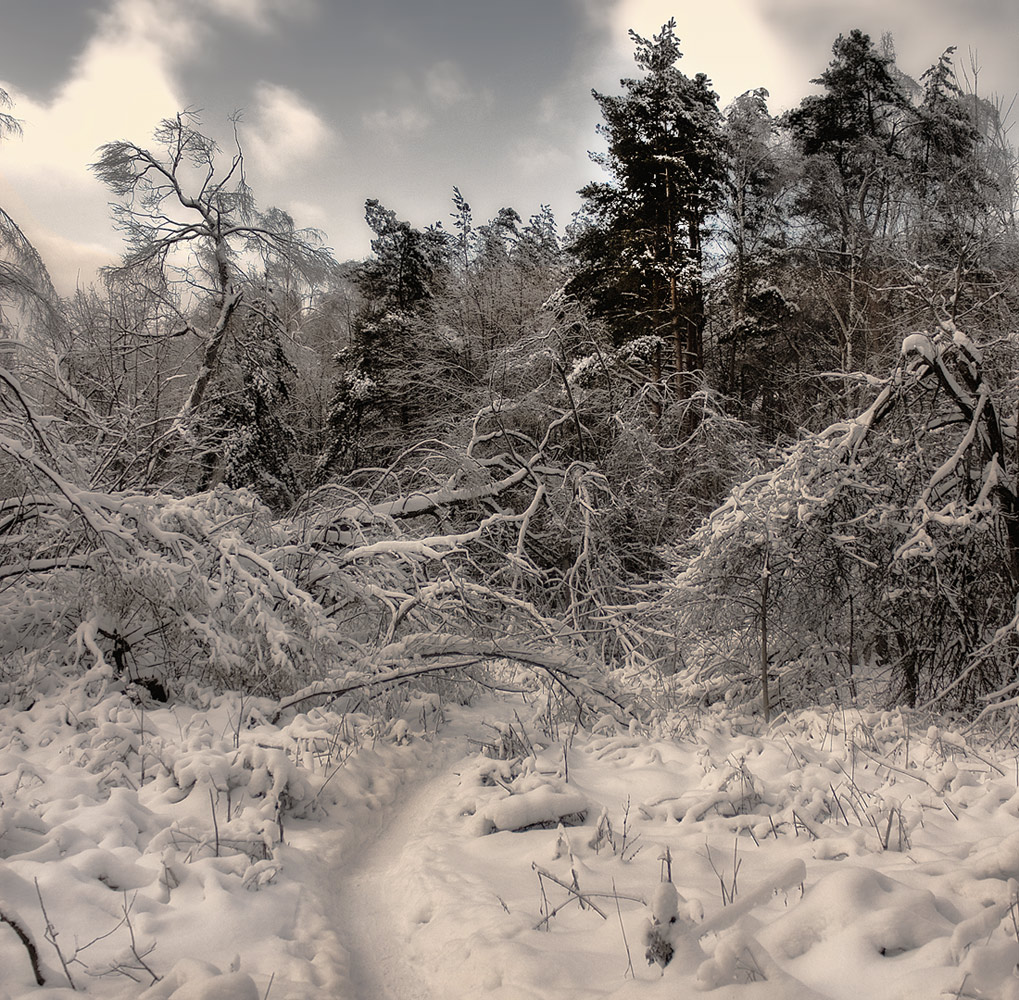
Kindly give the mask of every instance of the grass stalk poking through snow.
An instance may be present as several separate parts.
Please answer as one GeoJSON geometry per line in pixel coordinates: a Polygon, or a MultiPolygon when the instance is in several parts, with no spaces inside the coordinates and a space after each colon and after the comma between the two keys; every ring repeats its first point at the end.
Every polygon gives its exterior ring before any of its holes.
{"type": "Polygon", "coordinates": [[[45,922],[44,938],[52,945],[57,954],[66,978],[72,990],[78,989],[70,973],[67,961],[57,941],[58,933],[50,920],[46,909],[37,877],[34,881],[40,906],[45,922]]]}
{"type": "Polygon", "coordinates": [[[543,905],[542,911],[544,915],[534,929],[549,928],[550,920],[558,914],[565,907],[575,900],[579,903],[582,909],[587,906],[599,915],[604,921],[608,919],[604,911],[592,901],[591,895],[605,896],[610,894],[602,893],[591,894],[582,892],[578,886],[567,883],[533,862],[532,869],[537,873],[541,890],[543,905]],[[565,889],[570,895],[568,899],[557,907],[550,909],[542,879],[547,879],[565,889]]]}
{"type": "Polygon", "coordinates": [[[612,883],[613,895],[615,899],[616,908],[623,941],[628,963],[626,973],[624,973],[624,979],[627,973],[632,978],[636,978],[632,962],[632,958],[627,939],[619,902],[619,898],[616,887],[614,877],[612,883]]]}
{"type": "Polygon", "coordinates": [[[705,842],[706,857],[711,868],[719,882],[723,907],[734,901],[738,893],[738,873],[743,861],[738,856],[738,842],[734,838],[733,849],[733,868],[731,880],[727,883],[723,873],[719,872],[711,853],[710,846],[705,842]]]}

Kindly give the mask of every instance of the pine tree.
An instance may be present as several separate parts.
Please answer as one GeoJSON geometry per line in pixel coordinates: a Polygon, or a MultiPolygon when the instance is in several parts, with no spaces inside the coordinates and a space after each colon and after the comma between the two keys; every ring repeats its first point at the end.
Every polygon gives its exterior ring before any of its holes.
{"type": "Polygon", "coordinates": [[[318,474],[320,478],[337,469],[350,470],[368,461],[382,461],[386,453],[411,437],[422,416],[421,405],[434,406],[435,399],[423,400],[415,368],[433,345],[424,342],[435,296],[445,281],[451,240],[437,225],[420,231],[372,198],[366,202],[366,221],[376,235],[371,244],[374,255],[358,269],[355,279],[363,300],[353,322],[351,344],[334,357],[339,370],[329,417],[328,443],[319,463],[318,474]]]}
{"type": "Polygon", "coordinates": [[[884,51],[879,50],[868,35],[857,29],[833,42],[831,62],[822,74],[812,82],[824,88],[824,93],[809,96],[784,119],[798,150],[806,159],[799,204],[799,217],[809,234],[806,241],[817,273],[813,283],[827,310],[826,325],[835,330],[837,362],[845,372],[869,369],[878,344],[873,343],[875,288],[884,283],[876,278],[879,245],[902,222],[897,216],[905,186],[907,138],[916,116],[895,69],[889,39],[884,51]]]}
{"type": "Polygon", "coordinates": [[[706,220],[719,199],[722,155],[717,98],[704,74],[689,78],[675,67],[681,56],[674,18],[649,40],[631,31],[641,79],[622,79],[623,95],[611,96],[593,92],[605,120],[598,131],[608,142],[608,152],[590,155],[610,175],[610,181],[591,183],[580,191],[584,201],[580,227],[573,248],[580,265],[569,289],[587,302],[592,311],[608,321],[618,342],[649,336],[671,344],[678,396],[689,396],[695,374],[703,368],[704,295],[703,286],[703,238],[706,220]]]}

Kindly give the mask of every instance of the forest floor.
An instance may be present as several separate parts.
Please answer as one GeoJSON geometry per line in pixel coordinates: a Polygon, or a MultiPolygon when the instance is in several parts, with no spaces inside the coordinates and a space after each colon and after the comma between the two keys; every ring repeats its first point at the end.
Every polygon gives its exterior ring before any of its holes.
{"type": "Polygon", "coordinates": [[[659,1000],[697,993],[752,1000],[937,998],[1019,999],[1019,754],[1013,746],[898,712],[830,709],[801,712],[763,727],[758,719],[722,709],[672,714],[654,727],[622,728],[607,718],[585,731],[551,720],[545,702],[489,697],[468,707],[442,705],[432,696],[409,697],[389,721],[316,709],[273,727],[265,719],[267,704],[232,696],[209,697],[202,707],[147,708],[88,679],[56,686],[28,707],[0,711],[0,1000],[89,996],[154,1000],[408,1000],[617,998],[659,1000]]]}

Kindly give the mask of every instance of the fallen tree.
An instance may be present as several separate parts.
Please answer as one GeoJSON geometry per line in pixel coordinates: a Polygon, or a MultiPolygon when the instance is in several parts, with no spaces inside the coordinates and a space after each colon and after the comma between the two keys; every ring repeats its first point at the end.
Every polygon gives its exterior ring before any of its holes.
{"type": "Polygon", "coordinates": [[[542,442],[514,434],[512,450],[492,446],[506,434],[484,426],[491,413],[480,414],[466,449],[447,449],[447,473],[433,463],[426,472],[428,487],[386,470],[367,485],[336,484],[310,495],[286,517],[275,517],[250,491],[221,488],[181,498],[162,492],[106,492],[89,485],[86,466],[61,440],[60,424],[42,414],[10,373],[0,373],[3,411],[0,448],[10,461],[14,488],[0,506],[0,648],[6,697],[27,696],[42,671],[87,670],[104,684],[137,681],[184,698],[191,684],[237,689],[283,699],[281,709],[316,695],[332,697],[418,681],[440,673],[482,679],[493,663],[509,661],[525,666],[575,704],[576,711],[623,711],[587,626],[598,635],[607,629],[579,605],[586,574],[599,573],[596,498],[605,489],[596,471],[583,464],[558,467],[542,442]],[[534,547],[560,542],[565,532],[574,556],[557,571],[542,566],[534,547]],[[384,482],[403,483],[402,493],[382,493],[384,482]]]}

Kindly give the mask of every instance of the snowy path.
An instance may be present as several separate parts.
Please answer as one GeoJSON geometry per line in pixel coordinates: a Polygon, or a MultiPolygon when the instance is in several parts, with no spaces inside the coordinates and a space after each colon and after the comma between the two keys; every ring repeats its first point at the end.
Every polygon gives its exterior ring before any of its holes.
{"type": "Polygon", "coordinates": [[[449,770],[449,762],[458,755],[448,738],[438,747],[431,768],[421,776],[416,787],[406,788],[389,812],[382,834],[363,847],[351,865],[335,874],[341,888],[335,901],[334,912],[338,920],[337,931],[350,952],[349,977],[353,993],[350,1000],[432,1000],[433,995],[406,953],[406,916],[401,910],[403,899],[400,859],[408,843],[415,837],[457,781],[449,770]]]}
{"type": "MultiPolygon", "coordinates": [[[[344,742],[348,721],[319,712],[278,728],[236,729],[240,702],[226,699],[206,711],[180,708],[145,714],[146,737],[158,747],[162,770],[140,786],[136,707],[115,696],[68,711],[65,691],[27,709],[0,713],[0,903],[39,941],[46,941],[40,894],[65,942],[88,941],[74,967],[97,1000],[465,1000],[667,1000],[706,992],[720,1000],[914,1000],[943,997],[1019,1000],[1015,915],[1019,910],[1019,748],[968,744],[964,735],[891,712],[804,712],[766,732],[742,731],[722,712],[647,733],[604,726],[593,732],[546,734],[541,707],[506,701],[443,709],[423,698],[385,730],[369,719],[344,742]],[[649,939],[649,919],[666,869],[687,903],[649,939]],[[129,934],[136,936],[158,980],[140,995],[137,981],[105,974],[135,960],[129,934]],[[511,718],[533,753],[479,755],[479,740],[501,741],[511,718]],[[579,817],[575,796],[587,802],[585,821],[561,828],[534,810],[569,807],[560,817],[579,817]],[[265,859],[258,847],[282,804],[284,838],[265,859]],[[644,960],[645,946],[668,942],[679,956],[663,969],[644,960]],[[123,927],[124,898],[131,904],[131,930],[123,927]],[[572,884],[588,896],[583,909],[572,884]]],[[[40,989],[19,936],[0,926],[0,1000],[57,1000],[70,992],[53,957],[41,951],[46,985],[40,989]]]]}

